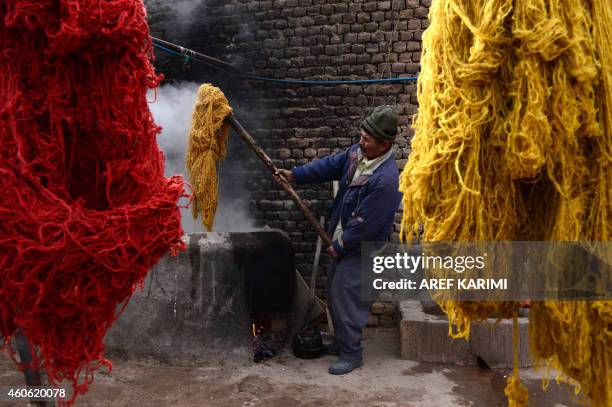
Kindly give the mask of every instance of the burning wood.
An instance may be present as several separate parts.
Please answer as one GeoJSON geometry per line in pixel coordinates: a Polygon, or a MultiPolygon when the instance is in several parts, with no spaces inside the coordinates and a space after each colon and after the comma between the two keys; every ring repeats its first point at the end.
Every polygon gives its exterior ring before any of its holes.
{"type": "Polygon", "coordinates": [[[264,315],[254,321],[252,325],[254,362],[259,363],[276,356],[285,344],[287,337],[286,329],[287,325],[285,317],[272,317],[268,315],[264,315]]]}

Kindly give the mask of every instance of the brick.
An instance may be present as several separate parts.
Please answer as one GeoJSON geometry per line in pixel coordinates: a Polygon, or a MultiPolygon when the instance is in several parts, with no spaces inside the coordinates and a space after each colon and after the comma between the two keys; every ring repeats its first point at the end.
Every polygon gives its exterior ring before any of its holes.
{"type": "Polygon", "coordinates": [[[378,44],[374,44],[370,43],[366,45],[366,52],[369,53],[375,53],[379,51],[379,47],[378,44]]]}
{"type": "Polygon", "coordinates": [[[304,152],[304,156],[307,158],[312,158],[316,157],[317,153],[315,149],[313,148],[306,148],[304,152]]]}
{"type": "Polygon", "coordinates": [[[359,3],[354,2],[350,2],[349,4],[349,8],[348,9],[349,13],[358,13],[358,12],[362,11],[362,5],[359,3]]]}
{"type": "Polygon", "coordinates": [[[344,14],[342,17],[342,22],[346,24],[352,24],[356,22],[356,18],[355,14],[344,14]]]}
{"type": "Polygon", "coordinates": [[[378,10],[390,10],[391,8],[391,1],[379,1],[378,0],[377,5],[378,10]]]}
{"type": "Polygon", "coordinates": [[[380,326],[387,328],[391,328],[397,326],[397,321],[394,315],[381,315],[380,314],[379,319],[380,326]]]}
{"type": "Polygon", "coordinates": [[[365,31],[369,33],[373,33],[377,31],[379,27],[379,24],[375,22],[368,22],[370,23],[366,23],[364,26],[365,31]]]}
{"type": "Polygon", "coordinates": [[[421,20],[416,18],[415,18],[408,20],[408,30],[420,30],[421,28],[421,20]]]}
{"type": "Polygon", "coordinates": [[[282,149],[278,149],[277,152],[277,157],[281,159],[285,159],[290,157],[291,155],[291,151],[288,149],[284,148],[282,149]]]}
{"type": "Polygon", "coordinates": [[[354,44],[351,49],[351,52],[355,54],[362,54],[364,51],[365,53],[365,46],[361,44],[354,44]]]}
{"type": "Polygon", "coordinates": [[[396,52],[401,53],[406,52],[407,46],[408,45],[404,42],[394,42],[392,46],[393,51],[396,52]]]}
{"type": "Polygon", "coordinates": [[[332,24],[338,24],[342,23],[343,19],[343,14],[332,14],[329,18],[329,23],[332,24]]]}
{"type": "Polygon", "coordinates": [[[290,148],[305,148],[309,146],[310,142],[309,140],[301,139],[289,139],[287,142],[287,147],[290,148]]]}
{"type": "Polygon", "coordinates": [[[357,39],[358,42],[363,43],[369,42],[371,37],[371,34],[363,32],[358,34],[357,39]]]}
{"type": "Polygon", "coordinates": [[[371,304],[370,309],[373,314],[377,314],[378,315],[383,313],[385,308],[385,304],[380,302],[375,302],[371,304]]]}
{"type": "Polygon", "coordinates": [[[305,27],[311,26],[314,24],[314,20],[310,17],[309,16],[305,16],[300,19],[300,24],[305,27]]]}
{"type": "Polygon", "coordinates": [[[366,13],[357,13],[356,18],[357,23],[366,23],[370,21],[370,14],[366,13]]]}
{"type": "Polygon", "coordinates": [[[422,19],[427,18],[428,14],[428,8],[423,7],[419,7],[415,9],[414,14],[415,18],[418,18],[422,19]]]}
{"type": "Polygon", "coordinates": [[[398,38],[402,41],[408,41],[413,39],[414,37],[414,33],[409,31],[401,31],[400,34],[400,38],[398,38]]]}
{"type": "Polygon", "coordinates": [[[335,45],[329,45],[325,47],[325,55],[338,55],[338,47],[335,45]]]}
{"type": "Polygon", "coordinates": [[[375,22],[379,22],[384,21],[385,17],[385,13],[382,11],[378,11],[373,13],[372,12],[371,20],[375,22]]]}
{"type": "Polygon", "coordinates": [[[377,315],[369,314],[368,313],[368,317],[366,326],[371,327],[375,327],[379,326],[379,318],[377,315]]]}
{"type": "Polygon", "coordinates": [[[420,68],[420,64],[416,63],[407,63],[406,66],[406,72],[409,73],[416,73],[418,72],[420,68]]]}
{"type": "Polygon", "coordinates": [[[392,72],[397,73],[404,73],[405,71],[405,64],[403,63],[393,63],[391,69],[392,72]]]}
{"type": "Polygon", "coordinates": [[[323,15],[330,15],[334,13],[334,6],[330,4],[326,4],[321,6],[320,13],[323,15]]]}
{"type": "Polygon", "coordinates": [[[371,11],[376,11],[377,7],[377,3],[376,1],[372,1],[370,2],[364,3],[362,8],[364,11],[368,11],[373,12],[371,11]]]}

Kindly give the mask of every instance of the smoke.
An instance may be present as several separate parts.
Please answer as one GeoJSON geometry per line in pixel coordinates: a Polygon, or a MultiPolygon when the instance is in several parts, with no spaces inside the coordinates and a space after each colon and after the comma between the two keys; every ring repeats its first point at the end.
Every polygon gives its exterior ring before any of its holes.
{"type": "MultiPolygon", "coordinates": [[[[162,132],[158,137],[158,144],[166,156],[165,175],[184,174],[187,182],[187,172],[185,166],[185,157],[192,112],[196,97],[199,84],[191,82],[179,82],[175,84],[164,84],[156,89],[156,98],[150,93],[149,100],[156,100],[149,105],[156,123],[162,127],[162,132]]],[[[240,232],[254,229],[254,221],[249,215],[249,208],[250,194],[245,184],[244,177],[235,176],[236,171],[243,171],[239,160],[232,161],[231,142],[228,154],[220,167],[219,200],[213,231],[220,232],[240,232]]],[[[200,219],[193,221],[190,208],[181,208],[182,224],[185,232],[202,232],[204,229],[200,219]]]]}

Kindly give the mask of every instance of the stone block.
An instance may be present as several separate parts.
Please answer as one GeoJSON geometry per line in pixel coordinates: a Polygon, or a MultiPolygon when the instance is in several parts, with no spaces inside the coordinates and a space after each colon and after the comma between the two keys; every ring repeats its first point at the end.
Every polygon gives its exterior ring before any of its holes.
{"type": "Polygon", "coordinates": [[[425,19],[428,17],[428,13],[429,9],[424,7],[419,7],[414,10],[414,14],[415,18],[424,19],[425,19]]]}
{"type": "Polygon", "coordinates": [[[365,326],[371,327],[375,327],[379,326],[379,319],[378,315],[370,314],[368,314],[367,325],[365,326]]]}
{"type": "Polygon", "coordinates": [[[401,53],[406,52],[407,47],[406,42],[400,41],[393,43],[392,48],[394,52],[401,53]]]}
{"type": "Polygon", "coordinates": [[[404,73],[405,71],[405,64],[403,63],[393,63],[392,66],[391,71],[395,73],[404,73]]]}
{"type": "Polygon", "coordinates": [[[385,15],[384,11],[377,11],[373,13],[372,12],[371,20],[374,22],[380,22],[385,20],[385,15]]]}
{"type": "Polygon", "coordinates": [[[366,23],[370,21],[370,14],[368,13],[360,12],[362,13],[357,13],[356,18],[357,23],[366,23]]]}
{"type": "Polygon", "coordinates": [[[471,351],[467,342],[463,340],[453,340],[448,335],[448,322],[438,317],[427,315],[423,312],[419,302],[412,301],[400,302],[401,321],[400,326],[400,359],[437,363],[448,363],[466,366],[476,365],[476,357],[471,351]]]}
{"type": "Polygon", "coordinates": [[[366,32],[362,32],[357,35],[357,41],[361,43],[365,43],[369,42],[371,38],[371,34],[366,32]]]}
{"type": "Polygon", "coordinates": [[[338,46],[336,45],[327,45],[325,48],[325,55],[331,56],[332,55],[338,55],[338,46]]]}
{"type": "Polygon", "coordinates": [[[382,10],[384,11],[391,10],[391,1],[386,1],[379,1],[377,2],[377,6],[378,10],[382,10]]]}
{"type": "Polygon", "coordinates": [[[385,304],[381,302],[375,302],[371,304],[370,309],[373,314],[377,314],[378,315],[383,314],[385,308],[385,304]]]}
{"type": "MultiPolygon", "coordinates": [[[[496,319],[490,319],[486,322],[475,322],[471,323],[470,340],[460,339],[454,340],[448,336],[448,321],[445,315],[440,315],[432,310],[425,312],[422,303],[415,301],[402,301],[399,305],[401,316],[400,329],[401,351],[401,359],[440,363],[452,363],[465,366],[476,365],[478,356],[491,368],[511,368],[513,364],[512,337],[512,320],[503,320],[496,324],[496,319]]],[[[528,356],[528,318],[519,318],[519,367],[533,366],[528,356]]]]}
{"type": "Polygon", "coordinates": [[[420,30],[421,28],[421,20],[417,18],[413,18],[408,21],[408,30],[420,30]]]}
{"type": "Polygon", "coordinates": [[[306,148],[304,152],[304,157],[308,158],[312,158],[316,157],[317,152],[316,151],[314,148],[306,148]]]}
{"type": "Polygon", "coordinates": [[[397,324],[397,320],[394,315],[388,315],[384,314],[379,316],[379,325],[385,328],[391,328],[396,326],[397,324]]]}
{"type": "Polygon", "coordinates": [[[361,44],[353,44],[351,48],[351,52],[354,54],[361,54],[365,52],[365,45],[361,44]]]}

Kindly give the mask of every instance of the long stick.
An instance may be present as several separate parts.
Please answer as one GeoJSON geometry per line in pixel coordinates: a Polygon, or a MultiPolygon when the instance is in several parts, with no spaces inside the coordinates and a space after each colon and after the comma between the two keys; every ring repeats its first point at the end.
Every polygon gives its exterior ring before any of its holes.
{"type": "MultiPolygon", "coordinates": [[[[314,298],[315,295],[316,281],[319,263],[322,246],[322,241],[320,237],[318,237],[316,246],[315,255],[311,276],[311,282],[310,286],[311,294],[314,298]]],[[[323,225],[324,223],[324,216],[320,216],[320,224],[323,225]]]]}
{"type": "MultiPolygon", "coordinates": [[[[24,370],[24,376],[26,384],[29,387],[41,386],[42,383],[41,378],[40,371],[31,366],[33,359],[29,346],[28,339],[19,328],[15,334],[15,343],[20,357],[20,361],[23,365],[27,366],[24,370]]],[[[42,407],[49,407],[53,404],[42,400],[34,401],[30,400],[30,404],[33,406],[42,407]]]]}
{"type": "MultiPolygon", "coordinates": [[[[332,245],[332,240],[324,230],[312,213],[304,204],[290,184],[281,176],[280,176],[282,189],[286,191],[299,208],[304,214],[306,218],[313,227],[324,242],[328,246],[332,245]]],[[[250,135],[231,113],[226,119],[226,120],[241,138],[253,149],[256,154],[275,175],[278,170],[267,154],[261,149],[250,135]]]]}

